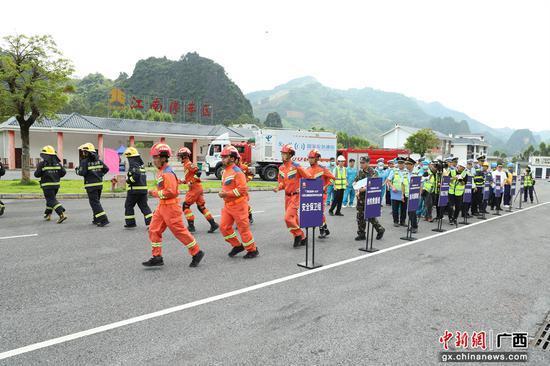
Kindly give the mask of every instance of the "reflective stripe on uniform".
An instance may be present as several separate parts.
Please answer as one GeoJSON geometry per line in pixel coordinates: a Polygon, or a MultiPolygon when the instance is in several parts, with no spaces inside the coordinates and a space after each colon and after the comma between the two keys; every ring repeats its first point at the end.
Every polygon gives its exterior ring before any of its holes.
{"type": "Polygon", "coordinates": [[[97,165],[95,166],[88,166],[88,170],[98,170],[103,168],[103,166],[101,165],[97,165]]]}
{"type": "Polygon", "coordinates": [[[244,244],[242,245],[246,247],[252,245],[255,241],[253,237],[249,242],[245,242],[241,243],[244,244]]]}
{"type": "Polygon", "coordinates": [[[95,183],[92,183],[84,184],[85,189],[86,188],[90,187],[103,186],[103,182],[99,182],[95,183]]]}
{"type": "Polygon", "coordinates": [[[233,232],[233,233],[223,237],[225,238],[223,239],[227,240],[233,238],[235,238],[237,236],[236,232],[233,232]]]}
{"type": "Polygon", "coordinates": [[[235,196],[240,197],[241,195],[239,191],[238,192],[238,188],[237,190],[236,188],[232,190],[235,195],[235,196]]]}
{"type": "Polygon", "coordinates": [[[127,215],[129,216],[125,216],[125,219],[135,219],[135,215],[127,215]]]}
{"type": "Polygon", "coordinates": [[[44,167],[41,169],[45,171],[48,170],[59,170],[62,168],[59,166],[54,166],[50,167],[44,167]]]}
{"type": "Polygon", "coordinates": [[[151,214],[148,214],[144,216],[146,219],[152,217],[153,215],[153,213],[149,213],[151,214]]]}
{"type": "Polygon", "coordinates": [[[106,215],[105,211],[103,211],[95,215],[96,218],[106,215]]]}
{"type": "Polygon", "coordinates": [[[298,227],[289,227],[288,229],[289,231],[301,229],[298,227]]]}
{"type": "Polygon", "coordinates": [[[194,216],[192,212],[185,214],[185,217],[188,218],[193,217],[194,216]]]}
{"type": "Polygon", "coordinates": [[[162,190],[161,190],[159,191],[158,192],[158,196],[160,199],[164,199],[164,196],[162,190]]]}
{"type": "Polygon", "coordinates": [[[53,210],[53,208],[48,206],[46,206],[46,209],[51,210],[53,210]]]}
{"type": "Polygon", "coordinates": [[[52,186],[59,186],[60,184],[60,182],[47,182],[45,183],[40,183],[41,187],[52,186]]]}
{"type": "Polygon", "coordinates": [[[162,247],[162,242],[151,242],[151,247],[162,247]]]}
{"type": "Polygon", "coordinates": [[[62,205],[63,204],[59,203],[52,208],[54,210],[62,206],[62,205]]]}
{"type": "Polygon", "coordinates": [[[197,240],[193,240],[191,243],[187,244],[184,245],[189,249],[193,247],[197,244],[196,241],[197,240]]]}
{"type": "Polygon", "coordinates": [[[127,188],[128,192],[130,190],[146,190],[149,188],[145,186],[128,186],[127,188]]]}

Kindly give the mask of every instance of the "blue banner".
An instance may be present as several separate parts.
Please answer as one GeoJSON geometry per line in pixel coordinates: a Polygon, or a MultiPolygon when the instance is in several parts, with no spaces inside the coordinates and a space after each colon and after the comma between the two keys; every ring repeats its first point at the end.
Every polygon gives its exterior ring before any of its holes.
{"type": "Polygon", "coordinates": [[[472,178],[471,176],[467,176],[466,179],[465,189],[463,197],[463,203],[471,203],[472,201],[472,178]]]}
{"type": "Polygon", "coordinates": [[[377,217],[381,216],[381,194],[382,178],[369,178],[367,182],[365,200],[365,207],[364,216],[366,220],[377,217]]]}
{"type": "Polygon", "coordinates": [[[498,174],[495,178],[495,182],[494,193],[497,198],[502,196],[502,187],[501,176],[499,175],[498,174]]]}
{"type": "Polygon", "coordinates": [[[316,227],[321,226],[323,222],[323,182],[321,178],[315,179],[300,179],[299,206],[299,220],[301,228],[316,227]]]}
{"type": "Polygon", "coordinates": [[[490,183],[491,182],[487,181],[484,183],[483,194],[483,199],[484,201],[488,201],[490,196],[490,192],[491,186],[490,188],[490,183]]]}
{"type": "Polygon", "coordinates": [[[438,207],[446,207],[448,204],[448,199],[450,184],[450,178],[449,176],[445,176],[443,177],[442,177],[440,193],[438,203],[438,207]]]}
{"type": "Polygon", "coordinates": [[[420,191],[421,181],[422,177],[418,176],[414,176],[410,178],[409,187],[409,195],[407,211],[410,212],[415,211],[418,209],[420,200],[420,191]]]}

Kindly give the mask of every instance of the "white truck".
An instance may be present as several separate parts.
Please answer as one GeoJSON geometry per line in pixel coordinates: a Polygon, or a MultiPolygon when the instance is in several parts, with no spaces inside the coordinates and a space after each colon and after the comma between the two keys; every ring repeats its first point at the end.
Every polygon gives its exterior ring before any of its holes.
{"type": "Polygon", "coordinates": [[[225,145],[232,144],[240,151],[243,161],[249,164],[262,179],[273,181],[277,179],[279,165],[282,163],[280,151],[281,147],[286,144],[291,144],[297,152],[293,160],[300,162],[307,162],[307,156],[310,150],[315,148],[319,150],[323,161],[327,161],[332,157],[336,157],[337,149],[337,142],[336,135],[330,132],[283,129],[253,129],[254,138],[246,142],[230,140],[228,134],[223,134],[211,142],[207,151],[203,168],[207,175],[214,174],[220,179],[222,171],[222,166],[220,154],[225,145]]]}

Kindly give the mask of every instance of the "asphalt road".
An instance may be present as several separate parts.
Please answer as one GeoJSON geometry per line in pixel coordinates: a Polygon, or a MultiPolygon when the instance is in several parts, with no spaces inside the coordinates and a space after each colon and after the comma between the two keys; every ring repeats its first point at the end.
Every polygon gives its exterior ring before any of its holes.
{"type": "MultiPolygon", "coordinates": [[[[0,250],[2,261],[0,268],[0,353],[188,303],[196,302],[179,310],[122,326],[0,360],[1,365],[51,364],[56,365],[95,364],[222,365],[358,364],[365,365],[396,364],[419,365],[436,364],[438,352],[443,349],[438,340],[445,330],[458,331],[528,332],[532,336],[550,308],[550,285],[548,279],[550,236],[548,225],[550,204],[524,210],[434,237],[433,224],[422,223],[417,237],[425,239],[410,243],[400,240],[405,230],[392,228],[388,208],[384,208],[382,223],[388,228],[385,237],[374,245],[380,249],[395,248],[365,257],[355,240],[355,209],[343,209],[345,217],[329,217],[330,238],[317,241],[318,260],[326,266],[317,271],[307,271],[296,266],[304,257],[304,249],[291,249],[291,238],[283,223],[283,195],[270,192],[252,192],[251,205],[256,212],[253,230],[261,255],[255,261],[226,257],[229,248],[219,233],[207,234],[208,225],[202,217],[196,218],[197,240],[207,254],[198,269],[188,268],[190,258],[169,232],[165,236],[164,250],[165,266],[160,269],[147,270],[139,264],[150,256],[150,246],[141,220],[139,229],[123,230],[123,199],[108,199],[103,202],[112,224],[105,228],[92,227],[90,210],[85,200],[68,200],[64,202],[70,218],[64,225],[41,221],[43,201],[6,201],[6,214],[0,218],[0,250]]],[[[530,364],[546,365],[550,364],[550,353],[530,348],[530,364]]],[[[221,202],[216,194],[206,195],[208,209],[219,215],[221,202]]],[[[550,184],[542,183],[536,186],[542,202],[550,198],[550,184]]]]}

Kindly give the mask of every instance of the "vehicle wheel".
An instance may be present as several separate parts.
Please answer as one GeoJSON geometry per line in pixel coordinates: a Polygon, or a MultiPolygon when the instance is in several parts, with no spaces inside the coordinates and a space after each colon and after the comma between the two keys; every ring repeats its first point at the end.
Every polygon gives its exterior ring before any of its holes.
{"type": "Polygon", "coordinates": [[[263,170],[263,175],[265,180],[270,181],[274,181],[277,179],[278,169],[276,166],[270,165],[263,170]]]}
{"type": "Polygon", "coordinates": [[[221,179],[220,180],[222,179],[223,171],[223,166],[221,165],[217,167],[215,173],[215,177],[216,175],[217,179],[221,179]]]}

